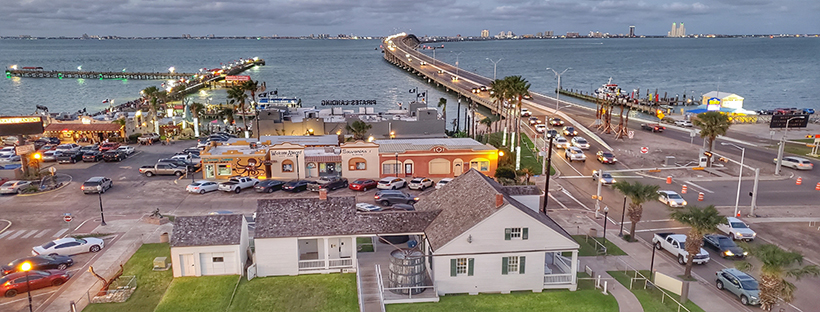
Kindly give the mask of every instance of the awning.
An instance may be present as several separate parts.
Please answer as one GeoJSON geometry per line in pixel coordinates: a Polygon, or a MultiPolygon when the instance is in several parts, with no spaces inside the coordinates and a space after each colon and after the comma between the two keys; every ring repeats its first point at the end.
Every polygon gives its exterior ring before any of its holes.
{"type": "Polygon", "coordinates": [[[74,123],[52,123],[45,127],[44,131],[47,132],[75,131],[94,132],[120,132],[123,127],[122,125],[115,123],[94,123],[90,124],[74,123]]]}
{"type": "Polygon", "coordinates": [[[305,156],[305,162],[329,163],[334,163],[341,162],[343,158],[339,155],[326,155],[324,156],[305,156]]]}

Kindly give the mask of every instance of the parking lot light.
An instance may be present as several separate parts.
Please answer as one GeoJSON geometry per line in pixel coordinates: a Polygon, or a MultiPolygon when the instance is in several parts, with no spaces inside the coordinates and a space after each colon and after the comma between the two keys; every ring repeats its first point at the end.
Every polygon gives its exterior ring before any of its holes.
{"type": "Polygon", "coordinates": [[[32,268],[31,263],[27,261],[21,264],[21,270],[25,272],[27,286],[27,290],[29,306],[29,311],[31,312],[33,311],[32,304],[32,298],[30,293],[30,289],[29,272],[32,268]]]}

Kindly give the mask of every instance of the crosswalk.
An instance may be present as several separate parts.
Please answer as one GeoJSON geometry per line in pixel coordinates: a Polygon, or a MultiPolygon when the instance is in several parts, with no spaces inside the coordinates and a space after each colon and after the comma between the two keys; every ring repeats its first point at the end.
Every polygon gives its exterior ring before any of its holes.
{"type": "Polygon", "coordinates": [[[0,240],[12,240],[16,239],[43,238],[43,237],[50,238],[56,238],[61,236],[68,231],[68,228],[64,228],[62,229],[45,229],[41,230],[37,229],[31,230],[27,229],[19,230],[8,230],[0,233],[0,240]]]}

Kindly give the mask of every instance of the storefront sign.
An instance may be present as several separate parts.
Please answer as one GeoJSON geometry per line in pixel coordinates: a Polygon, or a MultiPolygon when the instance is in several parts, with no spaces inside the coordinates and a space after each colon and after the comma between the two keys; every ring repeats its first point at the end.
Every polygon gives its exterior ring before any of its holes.
{"type": "Polygon", "coordinates": [[[301,155],[302,151],[284,150],[272,150],[271,152],[271,156],[283,156],[288,157],[301,155]]]}
{"type": "Polygon", "coordinates": [[[715,97],[708,99],[706,105],[707,103],[707,111],[716,111],[720,110],[721,102],[722,101],[718,98],[715,97]]]}
{"type": "Polygon", "coordinates": [[[44,128],[41,117],[37,116],[23,116],[21,117],[4,117],[0,118],[0,136],[24,135],[33,134],[41,134],[44,132],[44,128]]]}
{"type": "Polygon", "coordinates": [[[227,81],[249,81],[251,80],[250,76],[244,75],[240,75],[236,76],[226,76],[225,79],[227,81]]]}
{"type": "Polygon", "coordinates": [[[202,161],[204,163],[229,163],[234,161],[234,158],[203,158],[202,161]]]}
{"type": "Polygon", "coordinates": [[[33,144],[26,144],[28,145],[17,146],[16,149],[16,155],[22,155],[36,151],[33,144]]]}
{"type": "Polygon", "coordinates": [[[337,105],[376,105],[378,101],[374,100],[322,100],[321,103],[322,106],[337,105]]]}
{"type": "Polygon", "coordinates": [[[371,149],[342,149],[341,152],[343,155],[358,156],[364,156],[370,154],[374,154],[377,149],[378,148],[375,148],[371,149]]]}

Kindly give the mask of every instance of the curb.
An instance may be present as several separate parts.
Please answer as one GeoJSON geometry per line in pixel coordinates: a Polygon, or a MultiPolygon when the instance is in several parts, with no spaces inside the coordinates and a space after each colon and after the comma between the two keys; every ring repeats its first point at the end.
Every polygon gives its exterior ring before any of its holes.
{"type": "Polygon", "coordinates": [[[20,197],[24,197],[35,196],[50,193],[61,189],[67,186],[73,181],[73,177],[69,175],[65,175],[70,178],[69,181],[58,187],[54,189],[46,191],[32,193],[24,194],[19,194],[16,196],[20,197]]]}

